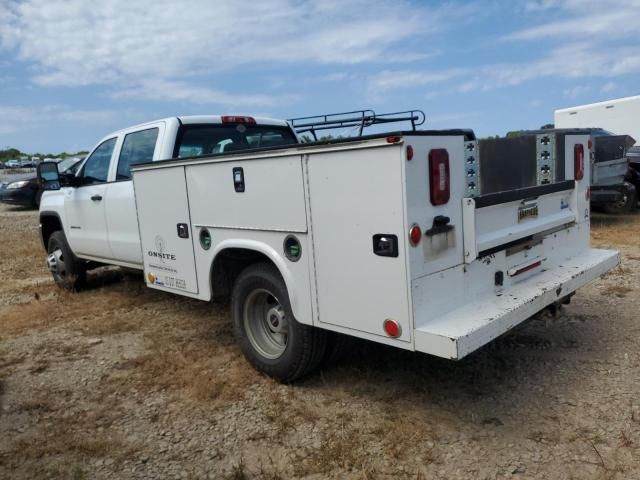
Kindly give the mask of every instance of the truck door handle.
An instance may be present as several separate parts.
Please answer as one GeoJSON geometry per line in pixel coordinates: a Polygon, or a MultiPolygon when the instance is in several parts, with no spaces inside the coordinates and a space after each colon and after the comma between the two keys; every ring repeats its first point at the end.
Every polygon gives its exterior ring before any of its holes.
{"type": "Polygon", "coordinates": [[[100,195],[93,195],[91,198],[92,201],[101,201],[103,197],[100,195]]]}

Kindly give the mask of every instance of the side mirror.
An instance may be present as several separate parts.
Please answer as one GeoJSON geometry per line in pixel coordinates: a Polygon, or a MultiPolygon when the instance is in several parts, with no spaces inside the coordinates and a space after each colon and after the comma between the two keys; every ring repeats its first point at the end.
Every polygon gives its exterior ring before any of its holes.
{"type": "Polygon", "coordinates": [[[37,176],[40,184],[43,190],[47,191],[54,190],[58,190],[61,188],[60,177],[58,170],[58,166],[56,162],[42,162],[37,167],[37,176]]]}

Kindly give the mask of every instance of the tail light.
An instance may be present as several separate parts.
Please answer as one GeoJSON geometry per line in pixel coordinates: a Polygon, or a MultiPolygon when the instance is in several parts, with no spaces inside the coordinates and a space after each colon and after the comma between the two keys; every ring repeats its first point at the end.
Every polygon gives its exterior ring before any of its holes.
{"type": "Polygon", "coordinates": [[[408,161],[411,161],[413,158],[414,154],[414,150],[412,146],[410,145],[409,144],[406,148],[406,157],[408,161]]]}
{"type": "Polygon", "coordinates": [[[256,122],[255,118],[248,116],[223,116],[221,117],[222,123],[247,124],[256,124],[256,122]]]}
{"type": "Polygon", "coordinates": [[[584,177],[584,168],[585,170],[584,161],[584,148],[582,144],[574,144],[574,176],[575,180],[582,180],[584,177]]]}
{"type": "Polygon", "coordinates": [[[433,205],[442,205],[447,203],[450,198],[450,179],[449,156],[446,149],[434,149],[429,152],[429,174],[430,200],[433,205]]]}

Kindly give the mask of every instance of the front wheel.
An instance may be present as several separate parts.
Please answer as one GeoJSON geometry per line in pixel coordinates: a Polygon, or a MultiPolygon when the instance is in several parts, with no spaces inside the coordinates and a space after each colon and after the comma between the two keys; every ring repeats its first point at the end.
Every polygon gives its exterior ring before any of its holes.
{"type": "Polygon", "coordinates": [[[74,290],[82,286],[86,279],[86,270],[83,264],[77,261],[70,248],[62,231],[56,231],[49,237],[47,252],[47,265],[53,277],[56,284],[60,287],[67,290],[74,290]]]}
{"type": "Polygon", "coordinates": [[[277,269],[270,264],[262,263],[249,266],[240,274],[234,285],[231,302],[235,336],[245,357],[258,370],[282,382],[288,383],[303,377],[317,367],[324,354],[326,343],[326,332],[300,323],[293,316],[285,283],[277,269]]]}

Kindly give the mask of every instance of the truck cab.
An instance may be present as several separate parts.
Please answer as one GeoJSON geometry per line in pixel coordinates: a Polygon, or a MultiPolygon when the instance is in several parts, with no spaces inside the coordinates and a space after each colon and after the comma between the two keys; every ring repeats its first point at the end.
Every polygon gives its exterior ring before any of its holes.
{"type": "MultiPolygon", "coordinates": [[[[143,264],[131,170],[132,165],[166,159],[183,158],[286,145],[298,143],[298,138],[286,121],[244,116],[186,116],[168,118],[138,125],[111,133],[99,141],[89,154],[74,176],[62,177],[62,189],[44,193],[41,200],[40,217],[43,244],[48,249],[49,236],[56,231],[62,231],[73,254],[80,261],[115,265],[142,270],[143,264]]],[[[158,189],[169,189],[171,185],[158,185],[158,189]]]]}

